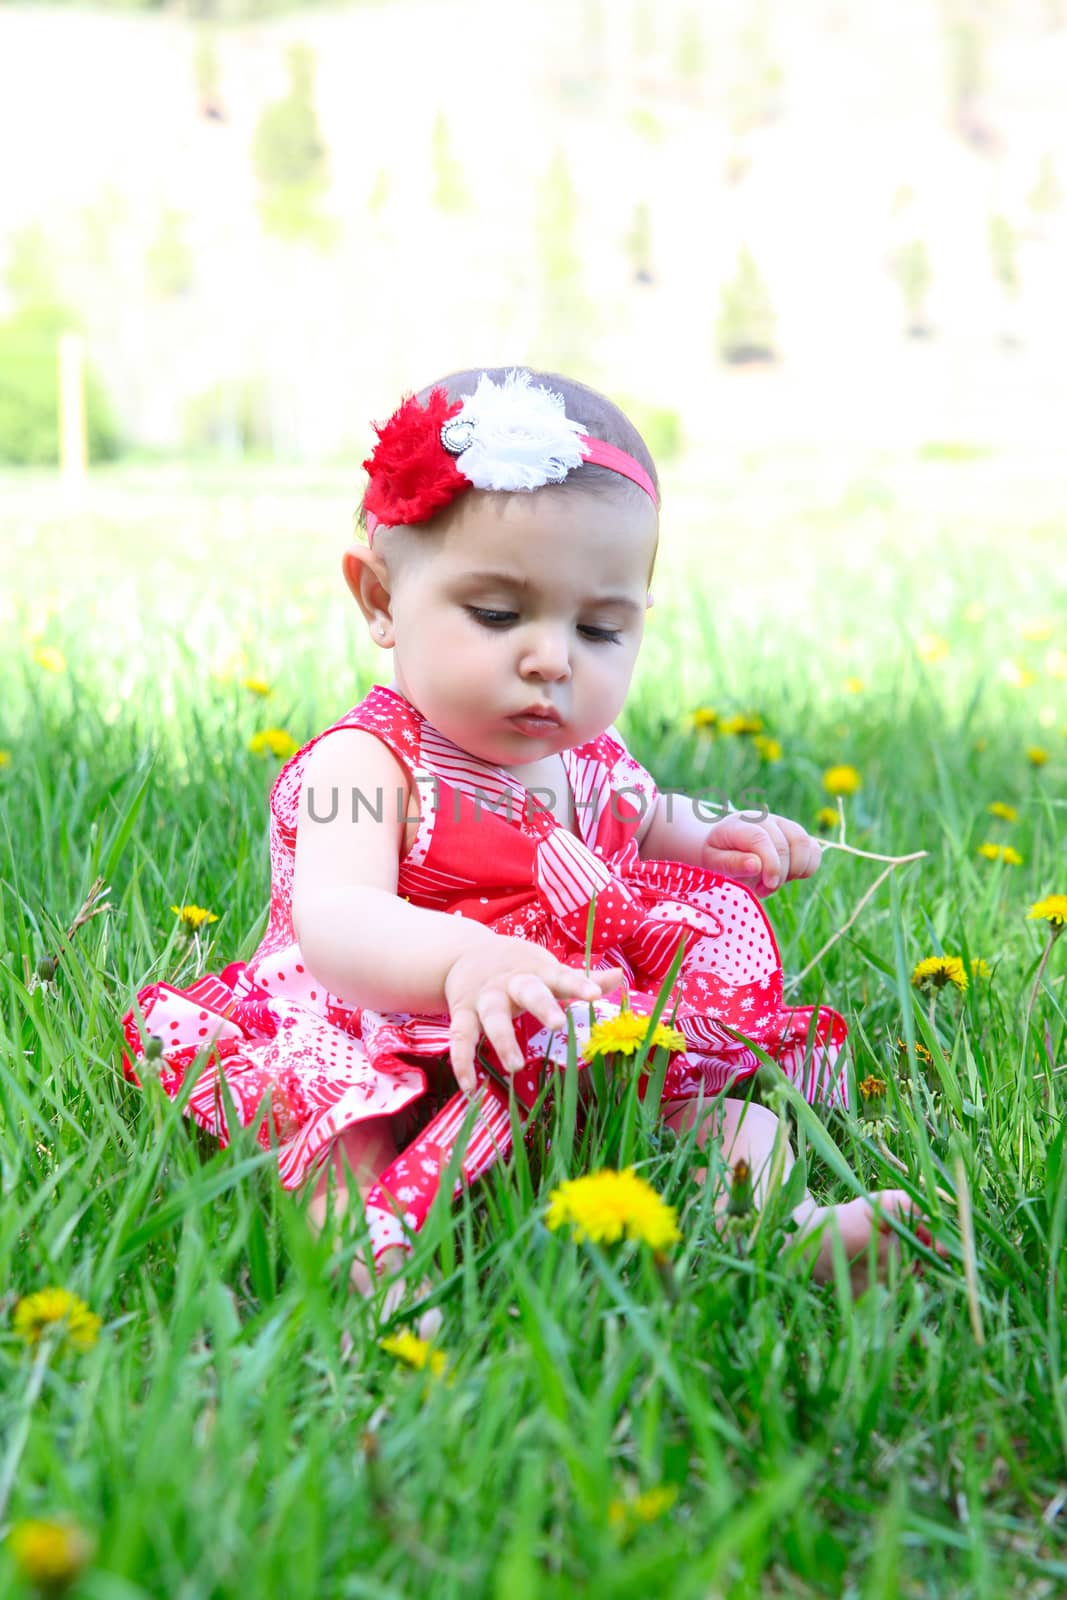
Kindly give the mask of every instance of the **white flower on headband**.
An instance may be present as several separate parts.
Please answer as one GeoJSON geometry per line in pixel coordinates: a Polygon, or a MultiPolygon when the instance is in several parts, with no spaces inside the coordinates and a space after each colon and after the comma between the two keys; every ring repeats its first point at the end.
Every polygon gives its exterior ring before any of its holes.
{"type": "Polygon", "coordinates": [[[533,387],[530,372],[520,369],[509,371],[500,386],[483,373],[473,395],[466,398],[460,411],[441,426],[441,443],[456,458],[456,467],[477,489],[506,490],[534,490],[548,483],[558,483],[583,462],[584,427],[566,417],[564,397],[543,386],[533,387]]]}

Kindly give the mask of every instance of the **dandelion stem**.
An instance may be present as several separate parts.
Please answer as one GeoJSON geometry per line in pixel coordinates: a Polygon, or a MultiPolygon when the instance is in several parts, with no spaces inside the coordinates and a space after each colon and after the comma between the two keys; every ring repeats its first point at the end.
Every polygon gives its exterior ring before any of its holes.
{"type": "Polygon", "coordinates": [[[67,933],[67,939],[70,940],[77,929],[92,918],[111,908],[109,902],[101,901],[101,896],[111,893],[101,876],[94,880],[88,894],[67,933]]]}
{"type": "Polygon", "coordinates": [[[894,865],[901,864],[926,857],[928,852],[924,850],[901,856],[894,856],[868,852],[846,844],[842,841],[828,840],[816,841],[822,850],[831,849],[837,849],[861,858],[890,863],[894,865]]]}
{"type": "Polygon", "coordinates": [[[962,1156],[957,1154],[954,1165],[957,1194],[957,1204],[969,1315],[976,1344],[981,1348],[985,1342],[978,1291],[977,1263],[970,1194],[962,1156]]]}
{"type": "MultiPolygon", "coordinates": [[[[801,971],[785,981],[785,987],[790,988],[800,983],[803,979],[822,959],[837,941],[844,935],[857,919],[862,910],[894,868],[898,865],[925,857],[928,852],[920,851],[908,856],[893,858],[877,857],[873,859],[889,860],[890,864],[879,875],[858,902],[852,914],[846,922],[824,945],[801,971]]],[[[827,847],[844,848],[850,853],[864,855],[868,853],[853,850],[849,847],[834,845],[832,841],[826,841],[827,847]]]]}
{"type": "Polygon", "coordinates": [[[52,1350],[52,1341],[46,1334],[39,1344],[23,1399],[22,1409],[12,1433],[0,1470],[0,1526],[1,1530],[15,1479],[29,1434],[33,1410],[40,1393],[52,1350]]]}
{"type": "MultiPolygon", "coordinates": [[[[89,892],[66,933],[64,941],[51,959],[58,965],[63,952],[69,947],[77,930],[96,916],[112,909],[110,902],[102,898],[111,892],[102,877],[97,877],[90,888],[89,892]]],[[[36,988],[40,979],[36,975],[31,985],[31,990],[36,988]]],[[[28,961],[26,965],[28,971],[28,961]]]]}
{"type": "Polygon", "coordinates": [[[1028,1038],[1031,1019],[1046,967],[1053,947],[1060,931],[1059,927],[1052,925],[1050,929],[1048,941],[1042,955],[1036,972],[1033,986],[1029,998],[1024,1024],[1024,1032],[1023,1047],[1025,1051],[1028,1038]]]}
{"type": "MultiPolygon", "coordinates": [[[[904,1175],[910,1176],[908,1166],[892,1152],[881,1139],[877,1139],[877,1145],[880,1155],[891,1165],[904,1175]]],[[[939,1186],[935,1184],[934,1191],[938,1197],[947,1203],[952,1204],[954,1200],[954,1196],[939,1186]]]]}

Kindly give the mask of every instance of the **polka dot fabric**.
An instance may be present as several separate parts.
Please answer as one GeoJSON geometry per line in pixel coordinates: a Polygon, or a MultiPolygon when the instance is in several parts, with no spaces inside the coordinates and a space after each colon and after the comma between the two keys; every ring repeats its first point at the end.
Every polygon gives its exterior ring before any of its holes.
{"type": "MultiPolygon", "coordinates": [[[[846,1104],[846,1081],[838,1063],[846,1026],[833,1010],[783,1006],[781,963],[774,936],[760,903],[745,887],[679,862],[641,860],[635,836],[657,788],[614,730],[562,754],[578,829],[572,834],[510,774],[473,758],[443,737],[399,692],[380,686],[284,765],[270,795],[272,897],[267,930],[254,956],[180,990],[160,982],[142,990],[124,1022],[126,1072],[133,1080],[148,1037],[161,1039],[161,1085],[173,1097],[192,1066],[199,1074],[185,1110],[224,1144],[229,1136],[222,1078],[241,1126],[252,1126],[265,1149],[276,1143],[282,1184],[294,1189],[317,1169],[341,1130],[364,1119],[401,1112],[426,1095],[426,1064],[448,1054],[448,1016],[374,1012],[331,996],[308,969],[294,931],[291,902],[296,835],[304,768],[319,739],[361,728],[384,740],[409,775],[420,811],[413,844],[400,862],[398,893],[415,905],[475,919],[497,931],[542,945],[567,964],[582,967],[593,896],[592,966],[622,968],[631,1009],[650,1013],[681,939],[686,947],[667,1013],[686,1039],[686,1051],[670,1060],[664,1092],[668,1099],[714,1092],[752,1076],[760,1062],[747,1039],[777,1059],[808,1100],[846,1104]]],[[[527,1105],[535,1098],[545,1060],[565,1061],[566,1045],[526,1013],[515,1021],[528,1066],[516,1086],[527,1105]]],[[[509,1143],[510,1131],[485,1077],[485,1126],[493,1125],[491,1160],[509,1143]]],[[[427,1147],[450,1152],[455,1115],[427,1128],[427,1147]]],[[[624,997],[619,990],[594,1004],[598,1019],[617,1015],[624,997]]],[[[405,1201],[405,1211],[421,1217],[430,1202],[405,1201]]],[[[468,1176],[489,1162],[463,1163],[468,1176]]],[[[382,1229],[395,1242],[395,1216],[382,1229]]],[[[435,1157],[424,1155],[415,1167],[432,1167],[435,1157]]],[[[411,1149],[403,1173],[410,1189],[411,1149]]]]}

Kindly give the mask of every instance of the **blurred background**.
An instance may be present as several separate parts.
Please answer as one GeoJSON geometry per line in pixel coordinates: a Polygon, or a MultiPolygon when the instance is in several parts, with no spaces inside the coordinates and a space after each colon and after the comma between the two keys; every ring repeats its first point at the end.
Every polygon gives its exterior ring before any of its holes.
{"type": "Polygon", "coordinates": [[[93,461],[207,460],[347,464],[356,477],[371,418],[388,414],[401,392],[458,366],[515,361],[568,369],[628,404],[663,459],[745,443],[842,441],[975,446],[1062,439],[1067,258],[1067,4],[1059,0],[383,0],[295,7],[273,0],[198,0],[182,6],[119,0],[116,4],[0,7],[0,463],[41,465],[57,460],[56,334],[79,329],[89,363],[88,444],[93,461]]]}
{"type": "Polygon", "coordinates": [[[637,685],[668,682],[678,704],[720,700],[739,710],[795,681],[797,661],[844,729],[866,718],[854,686],[927,685],[962,709],[985,683],[1007,727],[1024,712],[1031,743],[1067,723],[1062,615],[1067,614],[1067,491],[1062,451],[1067,395],[1067,0],[376,0],[294,7],[275,0],[119,1],[108,6],[0,4],[0,618],[7,640],[0,748],[37,723],[49,661],[99,676],[108,721],[127,716],[169,669],[194,697],[221,678],[284,683],[270,709],[304,733],[390,665],[360,637],[339,571],[374,434],[405,392],[477,362],[558,367],[606,391],[632,414],[657,456],[664,485],[663,540],[637,685]]]}

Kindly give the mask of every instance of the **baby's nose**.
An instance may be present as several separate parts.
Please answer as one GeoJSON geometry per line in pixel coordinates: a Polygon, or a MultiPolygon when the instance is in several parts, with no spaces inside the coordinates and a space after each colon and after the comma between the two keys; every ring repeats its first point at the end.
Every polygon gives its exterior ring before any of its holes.
{"type": "Polygon", "coordinates": [[[541,629],[528,643],[524,652],[521,669],[524,676],[533,676],[554,681],[567,678],[571,675],[569,637],[564,629],[541,629]]]}

